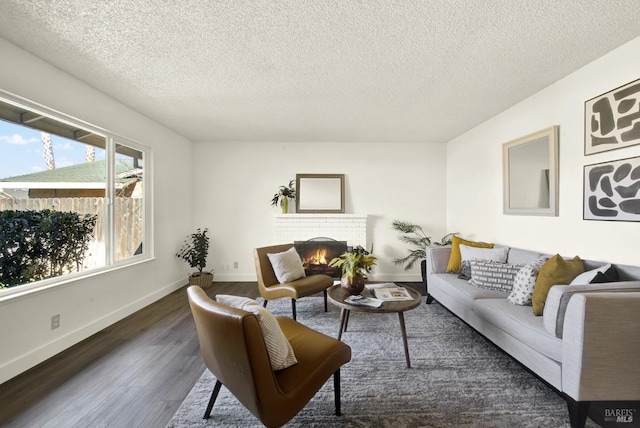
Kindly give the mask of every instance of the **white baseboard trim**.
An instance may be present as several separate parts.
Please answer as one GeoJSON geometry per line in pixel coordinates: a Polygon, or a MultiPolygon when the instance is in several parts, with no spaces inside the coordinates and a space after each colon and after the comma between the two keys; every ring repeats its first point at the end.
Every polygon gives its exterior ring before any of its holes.
{"type": "Polygon", "coordinates": [[[237,274],[225,273],[221,274],[216,272],[214,278],[214,285],[216,281],[217,282],[256,282],[257,280],[256,274],[237,274]]]}
{"type": "Polygon", "coordinates": [[[185,285],[185,280],[178,280],[148,295],[94,321],[65,335],[58,338],[55,341],[49,342],[0,366],[0,384],[24,372],[89,337],[94,334],[132,314],[158,300],[185,285]]]}
{"type": "MultiPolygon", "coordinates": [[[[378,274],[376,275],[369,275],[369,280],[379,282],[379,281],[392,282],[422,282],[421,274],[378,274]]],[[[214,277],[214,284],[217,282],[256,282],[257,280],[255,274],[222,274],[216,273],[214,277]]]]}

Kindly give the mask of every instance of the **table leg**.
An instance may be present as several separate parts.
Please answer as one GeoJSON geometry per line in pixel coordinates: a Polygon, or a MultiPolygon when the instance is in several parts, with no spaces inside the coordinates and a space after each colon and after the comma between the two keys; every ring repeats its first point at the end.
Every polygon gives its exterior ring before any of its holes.
{"type": "Polygon", "coordinates": [[[348,324],[350,316],[350,310],[347,310],[346,319],[344,325],[343,331],[346,332],[348,328],[348,324]]]}
{"type": "Polygon", "coordinates": [[[349,314],[350,311],[344,308],[341,309],[340,320],[340,325],[337,340],[341,340],[341,338],[342,334],[346,327],[346,322],[348,318],[349,314]]]}
{"type": "Polygon", "coordinates": [[[403,312],[398,312],[402,337],[403,341],[404,349],[406,360],[407,368],[411,368],[409,353],[408,346],[405,323],[404,319],[403,312]]]}

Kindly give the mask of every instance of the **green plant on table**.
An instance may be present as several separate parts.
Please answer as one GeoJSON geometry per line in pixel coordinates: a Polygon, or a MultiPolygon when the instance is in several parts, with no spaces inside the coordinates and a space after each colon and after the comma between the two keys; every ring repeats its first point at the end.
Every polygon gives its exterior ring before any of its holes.
{"type": "Polygon", "coordinates": [[[370,252],[365,250],[363,247],[359,246],[353,249],[353,251],[348,251],[333,259],[329,262],[329,266],[341,268],[344,277],[348,278],[350,282],[353,282],[355,277],[359,275],[364,276],[371,271],[372,267],[377,263],[377,258],[373,254],[373,245],[370,252]]]}

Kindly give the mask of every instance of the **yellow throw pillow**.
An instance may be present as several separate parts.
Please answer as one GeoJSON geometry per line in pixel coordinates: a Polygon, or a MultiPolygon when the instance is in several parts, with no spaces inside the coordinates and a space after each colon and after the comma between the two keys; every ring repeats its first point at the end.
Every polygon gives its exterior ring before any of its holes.
{"type": "Polygon", "coordinates": [[[537,316],[543,315],[544,308],[547,296],[549,291],[552,286],[562,284],[568,285],[575,278],[585,270],[582,260],[577,256],[570,260],[566,260],[557,253],[545,263],[540,270],[534,287],[532,300],[533,314],[537,316]]]}
{"type": "Polygon", "coordinates": [[[451,273],[461,273],[461,259],[460,244],[465,245],[473,247],[482,248],[493,248],[494,244],[490,243],[486,243],[470,241],[460,238],[454,235],[452,238],[451,251],[450,256],[447,267],[446,272],[451,273]]]}

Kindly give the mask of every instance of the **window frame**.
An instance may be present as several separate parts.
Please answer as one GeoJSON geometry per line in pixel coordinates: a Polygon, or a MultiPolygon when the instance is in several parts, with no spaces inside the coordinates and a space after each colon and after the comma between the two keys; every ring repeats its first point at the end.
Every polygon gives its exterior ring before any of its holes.
{"type": "MultiPolygon", "coordinates": [[[[152,185],[153,151],[150,147],[130,138],[97,126],[77,118],[0,89],[0,101],[35,114],[40,115],[65,125],[92,133],[104,138],[105,142],[105,151],[106,169],[104,226],[105,240],[105,258],[103,266],[92,268],[78,272],[70,273],[0,290],[0,301],[67,284],[115,270],[155,259],[152,221],[153,215],[152,185]],[[143,220],[142,241],[142,252],[119,260],[115,259],[115,246],[116,238],[114,208],[114,203],[116,191],[115,163],[116,157],[116,145],[126,146],[142,153],[144,165],[142,177],[143,198],[142,211],[143,220]]],[[[18,125],[28,127],[28,126],[12,120],[7,120],[18,125]]]]}

